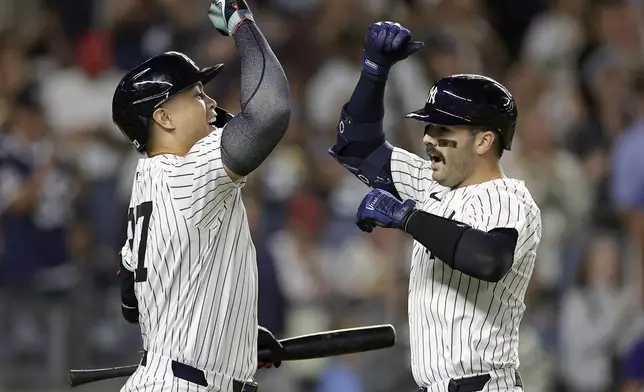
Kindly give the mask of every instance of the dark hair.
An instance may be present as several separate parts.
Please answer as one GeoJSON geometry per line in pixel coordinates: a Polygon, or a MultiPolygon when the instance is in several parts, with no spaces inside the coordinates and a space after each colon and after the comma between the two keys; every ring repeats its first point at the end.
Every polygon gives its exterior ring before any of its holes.
{"type": "Polygon", "coordinates": [[[498,157],[501,158],[504,152],[504,148],[501,139],[501,135],[497,132],[493,132],[490,128],[486,127],[470,127],[469,130],[471,136],[474,137],[479,133],[488,131],[492,131],[494,135],[493,147],[498,157]]]}

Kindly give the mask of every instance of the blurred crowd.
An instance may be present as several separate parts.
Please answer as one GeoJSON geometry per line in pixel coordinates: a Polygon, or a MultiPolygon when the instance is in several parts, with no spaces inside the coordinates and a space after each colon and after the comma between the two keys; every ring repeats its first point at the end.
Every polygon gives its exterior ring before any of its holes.
{"type": "MultiPolygon", "coordinates": [[[[644,314],[641,291],[644,238],[644,8],[639,0],[249,0],[259,25],[282,62],[289,79],[293,106],[289,131],[274,153],[249,179],[243,193],[257,249],[260,280],[259,321],[281,338],[330,329],[391,322],[398,330],[398,345],[391,350],[325,360],[295,362],[257,373],[263,391],[364,392],[416,390],[409,367],[406,308],[411,240],[400,232],[381,229],[369,235],[359,232],[352,219],[367,188],[333,161],[326,151],[333,143],[341,106],[348,99],[360,75],[363,39],[369,22],[391,19],[411,28],[414,38],[426,42],[424,50],[393,68],[386,92],[386,130],[390,142],[423,155],[421,127],[401,115],[422,106],[432,83],[441,76],[456,73],[482,73],[505,83],[518,101],[519,119],[513,148],[501,160],[506,175],[524,180],[542,212],[544,234],[526,302],[527,310],[521,326],[520,367],[526,391],[644,392],[644,314]]],[[[208,22],[206,0],[1,0],[0,5],[0,391],[51,390],[65,385],[67,369],[136,363],[141,348],[139,330],[121,318],[117,271],[134,166],[139,157],[111,121],[111,96],[122,74],[150,56],[170,49],[184,52],[202,66],[224,61],[224,71],[206,90],[223,109],[239,111],[239,69],[234,40],[220,36],[208,22]]],[[[88,391],[118,390],[118,379],[115,384],[95,384],[88,391]]]]}

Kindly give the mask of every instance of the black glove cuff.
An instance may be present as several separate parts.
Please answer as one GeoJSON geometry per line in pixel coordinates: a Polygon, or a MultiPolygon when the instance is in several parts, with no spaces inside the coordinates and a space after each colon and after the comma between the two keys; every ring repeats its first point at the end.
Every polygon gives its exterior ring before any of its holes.
{"type": "Polygon", "coordinates": [[[402,214],[402,217],[395,217],[400,223],[400,229],[408,233],[407,226],[411,217],[418,211],[419,211],[416,207],[416,201],[408,199],[403,202],[402,207],[399,213],[402,214]]]}
{"type": "Polygon", "coordinates": [[[364,55],[363,58],[363,63],[362,74],[369,78],[373,80],[380,81],[386,81],[388,77],[389,72],[391,68],[391,65],[384,65],[373,60],[364,55]]]}
{"type": "Polygon", "coordinates": [[[413,207],[406,211],[406,212],[402,220],[402,230],[410,234],[411,234],[408,229],[408,225],[411,218],[415,213],[419,211],[419,210],[413,207]]]}

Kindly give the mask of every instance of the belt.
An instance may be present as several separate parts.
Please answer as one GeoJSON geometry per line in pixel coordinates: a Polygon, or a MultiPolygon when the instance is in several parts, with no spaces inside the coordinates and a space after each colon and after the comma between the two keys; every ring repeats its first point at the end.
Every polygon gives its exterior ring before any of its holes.
{"type": "MultiPolygon", "coordinates": [[[[448,385],[448,392],[475,392],[482,391],[485,386],[491,379],[490,373],[481,375],[474,376],[457,379],[451,379],[448,385]]],[[[517,370],[515,373],[515,387],[519,387],[523,388],[522,378],[517,370]]],[[[417,391],[422,392],[428,392],[428,387],[422,387],[417,391]]]]}
{"type": "MultiPolygon", "coordinates": [[[[174,360],[172,360],[171,365],[174,377],[202,386],[207,387],[208,383],[206,379],[205,374],[202,370],[193,367],[174,360]]],[[[233,380],[233,392],[258,392],[258,384],[253,381],[247,381],[245,382],[237,380],[233,380]]],[[[147,362],[147,352],[144,352],[140,364],[142,366],[146,366],[147,362]]]]}

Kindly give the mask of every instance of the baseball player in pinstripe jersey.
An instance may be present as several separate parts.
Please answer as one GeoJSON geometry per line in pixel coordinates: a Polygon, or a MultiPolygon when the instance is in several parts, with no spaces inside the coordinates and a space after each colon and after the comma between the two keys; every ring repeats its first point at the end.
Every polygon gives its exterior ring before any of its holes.
{"type": "Polygon", "coordinates": [[[272,352],[271,365],[279,366],[282,347],[269,331],[257,326],[258,281],[255,249],[252,242],[241,195],[246,176],[258,167],[281,139],[289,123],[290,110],[288,85],[283,69],[253,19],[253,15],[243,0],[219,0],[212,3],[208,16],[219,32],[235,40],[241,62],[241,114],[232,116],[203,92],[203,85],[215,77],[223,64],[201,69],[182,53],[170,52],[153,57],[129,72],[117,87],[113,102],[113,120],[137,149],[148,156],[138,161],[129,210],[128,240],[121,252],[122,306],[124,318],[140,325],[145,353],[137,370],[120,391],[196,391],[250,392],[258,389],[252,378],[258,366],[257,349],[268,348],[272,352]]]}
{"type": "Polygon", "coordinates": [[[414,238],[408,301],[412,372],[421,391],[521,391],[522,384],[518,369],[518,329],[525,307],[523,299],[533,268],[541,233],[540,212],[522,181],[505,177],[499,163],[503,150],[510,150],[517,114],[514,99],[505,87],[492,79],[478,75],[455,75],[439,79],[430,90],[424,107],[405,116],[424,123],[423,143],[426,147],[428,160],[391,145],[386,141],[382,127],[384,89],[390,67],[421,48],[423,43],[411,41],[411,32],[398,24],[381,22],[371,25],[365,41],[363,71],[350,101],[343,107],[336,144],[328,151],[335,159],[373,189],[363,200],[357,211],[357,224],[365,233],[380,227],[401,229],[414,238]]]}

